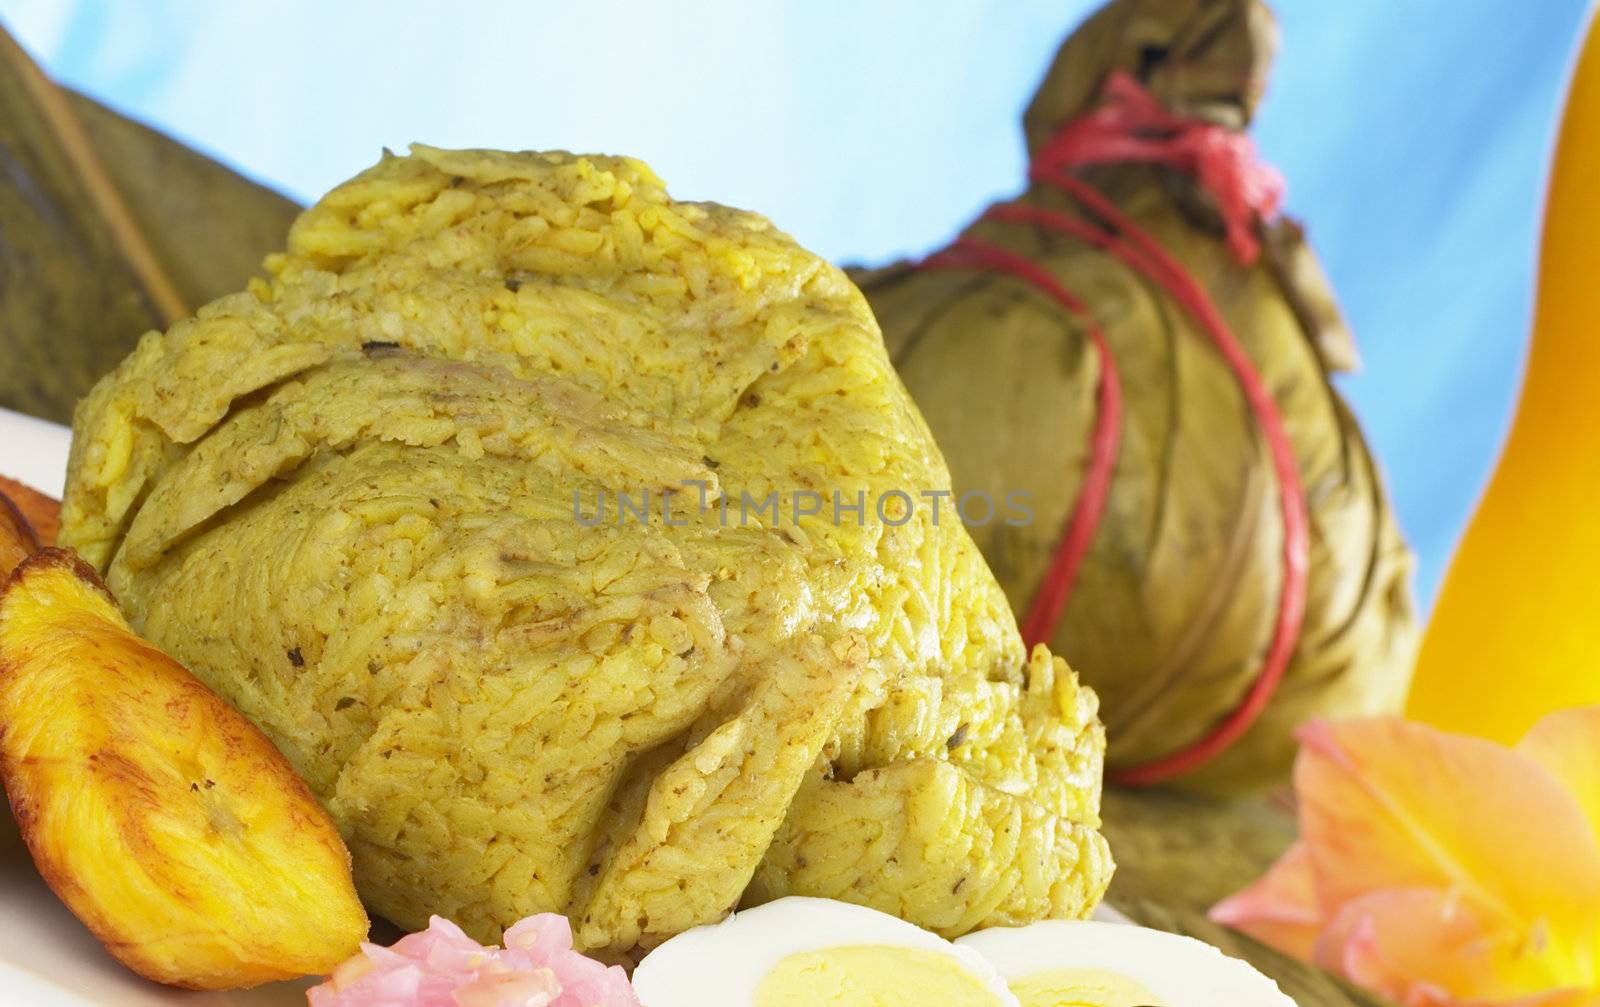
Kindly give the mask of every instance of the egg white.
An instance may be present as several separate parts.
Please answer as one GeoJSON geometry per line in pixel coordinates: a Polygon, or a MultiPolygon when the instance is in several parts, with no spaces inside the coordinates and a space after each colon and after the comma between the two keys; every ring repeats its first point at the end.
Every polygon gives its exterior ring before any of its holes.
{"type": "Polygon", "coordinates": [[[1002,978],[977,950],[956,945],[894,916],[837,900],[792,896],[737,913],[718,924],[699,927],[675,936],[652,951],[635,969],[632,982],[643,1007],[749,1007],[762,980],[783,960],[793,955],[855,945],[892,946],[946,955],[999,999],[1000,1007],[1019,1007],[1002,978]]]}
{"type": "Polygon", "coordinates": [[[1045,921],[1018,928],[992,928],[958,939],[957,946],[980,953],[1009,981],[1059,969],[1092,968],[1119,974],[1141,983],[1165,1003],[1185,1007],[1295,1007],[1294,1002],[1280,991],[1274,982],[1243,961],[1226,956],[1216,948],[1192,938],[1137,926],[1089,921],[1045,921]]]}

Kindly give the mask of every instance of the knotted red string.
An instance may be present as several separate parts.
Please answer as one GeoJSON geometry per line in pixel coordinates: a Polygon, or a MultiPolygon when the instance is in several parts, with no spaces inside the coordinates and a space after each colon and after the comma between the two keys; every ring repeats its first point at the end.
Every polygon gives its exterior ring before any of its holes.
{"type": "MultiPolygon", "coordinates": [[[[1219,126],[1173,116],[1126,74],[1115,73],[1107,83],[1105,104],[1066,125],[1034,156],[1029,178],[1062,189],[1099,222],[1018,203],[991,209],[988,218],[1041,226],[1076,237],[1107,251],[1164,288],[1207,334],[1233,373],[1267,444],[1277,480],[1284,535],[1282,553],[1284,570],[1272,636],[1260,670],[1240,704],[1199,740],[1153,763],[1107,773],[1115,783],[1147,786],[1197,768],[1234,744],[1259,717],[1280,684],[1299,637],[1304,614],[1309,563],[1309,514],[1292,447],[1274,398],[1206,292],[1170,254],[1095,189],[1069,172],[1074,167],[1126,161],[1158,163],[1193,175],[1216,202],[1232,253],[1243,263],[1252,262],[1260,250],[1254,232],[1257,221],[1276,214],[1284,184],[1276,171],[1260,162],[1249,138],[1219,126]]],[[[1089,310],[1047,271],[1028,259],[988,242],[964,237],[922,264],[931,268],[984,268],[1011,273],[1040,289],[1084,321],[1100,365],[1097,410],[1083,484],[1046,573],[1021,625],[1028,646],[1052,639],[1105,506],[1120,439],[1121,389],[1115,358],[1089,310]]]]}
{"type": "Polygon", "coordinates": [[[1073,168],[1116,162],[1159,163],[1193,176],[1212,197],[1223,220],[1229,247],[1241,263],[1253,263],[1259,250],[1255,232],[1256,220],[1275,218],[1283,198],[1285,183],[1279,171],[1261,160],[1250,136],[1209,122],[1181,118],[1168,111],[1132,77],[1118,70],[1106,82],[1103,104],[1082,117],[1068,122],[1034,155],[1029,174],[1035,178],[1054,178],[1073,168]]]}

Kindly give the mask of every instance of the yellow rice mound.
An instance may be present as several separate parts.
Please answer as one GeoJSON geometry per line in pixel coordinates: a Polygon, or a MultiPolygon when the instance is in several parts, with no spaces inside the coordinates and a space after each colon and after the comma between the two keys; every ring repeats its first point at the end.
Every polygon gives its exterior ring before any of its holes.
{"type": "Polygon", "coordinates": [[[800,893],[864,902],[951,936],[982,926],[1086,914],[1105,890],[1112,864],[1097,827],[1103,739],[1092,694],[1042,648],[1028,659],[1004,597],[946,501],[938,516],[922,492],[950,488],[944,463],[889,363],[868,305],[844,275],[750,212],[671,200],[646,165],[624,158],[416,148],[344,183],[299,218],[265,279],[144,340],[78,410],[62,538],[104,571],[138,626],[265,729],[329,808],[352,850],[359,889],[375,911],[411,928],[438,912],[482,938],[537,910],[570,914],[582,947],[616,957],[751,902],[800,893]],[[828,504],[795,518],[793,495],[810,490],[828,504]],[[617,505],[649,496],[648,521],[617,505]]]}

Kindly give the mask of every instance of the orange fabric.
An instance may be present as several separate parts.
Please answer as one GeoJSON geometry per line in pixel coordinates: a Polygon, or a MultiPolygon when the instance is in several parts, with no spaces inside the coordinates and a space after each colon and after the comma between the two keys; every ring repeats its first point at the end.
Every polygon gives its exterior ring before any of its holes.
{"type": "Polygon", "coordinates": [[[1472,733],[1510,743],[1551,710],[1600,703],[1600,621],[1595,612],[1595,575],[1600,566],[1600,520],[1595,513],[1600,484],[1600,341],[1595,336],[1597,235],[1600,230],[1600,192],[1594,181],[1600,166],[1600,20],[1592,24],[1570,87],[1554,160],[1544,217],[1530,355],[1516,416],[1495,474],[1451,563],[1423,642],[1406,715],[1445,729],[1472,733]]]}

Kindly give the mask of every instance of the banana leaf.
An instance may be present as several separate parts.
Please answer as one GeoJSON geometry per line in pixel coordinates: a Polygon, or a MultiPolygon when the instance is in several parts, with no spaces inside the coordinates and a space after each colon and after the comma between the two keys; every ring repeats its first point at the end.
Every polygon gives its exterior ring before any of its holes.
{"type": "Polygon", "coordinates": [[[14,40],[0,29],[0,261],[0,345],[7,359],[0,371],[0,406],[67,423],[76,400],[148,330],[163,328],[209,300],[242,287],[269,251],[279,248],[298,208],[289,200],[170,139],[50,82],[14,40]]]}
{"type": "MultiPolygon", "coordinates": [[[[1086,239],[990,214],[963,234],[1039,266],[1088,308],[1075,315],[1034,285],[1001,270],[924,268],[907,263],[854,274],[876,312],[895,363],[943,449],[958,493],[1027,494],[1035,519],[1018,525],[997,521],[970,528],[1017,611],[1029,610],[1083,489],[1103,358],[1093,352],[1089,318],[1099,326],[1122,380],[1122,434],[1100,520],[1049,642],[1099,693],[1110,742],[1108,772],[1148,765],[1194,745],[1240,708],[1264,666],[1285,581],[1285,515],[1266,440],[1235,372],[1168,290],[1086,239]]],[[[1275,400],[1310,514],[1304,621],[1271,702],[1235,744],[1169,782],[1187,789],[1234,794],[1282,783],[1295,753],[1294,728],[1309,717],[1374,714],[1398,709],[1409,679],[1418,636],[1409,586],[1412,559],[1395,525],[1375,462],[1329,376],[1356,364],[1355,348],[1324,275],[1296,223],[1283,218],[1254,222],[1260,257],[1245,265],[1231,246],[1218,205],[1192,175],[1160,164],[1121,162],[1078,168],[1074,173],[1157,241],[1210,296],[1275,400]]],[[[1065,125],[1099,109],[1113,73],[1130,76],[1170,114],[1235,132],[1245,129],[1262,94],[1277,40],[1275,21],[1261,0],[1112,0],[1065,42],[1024,119],[1030,148],[1037,152],[1065,125]]],[[[1090,222],[1100,219],[1055,186],[1034,182],[1012,205],[1090,222]]]]}
{"type": "Polygon", "coordinates": [[[1195,937],[1251,964],[1272,978],[1301,1007],[1379,1007],[1385,1002],[1303,962],[1293,959],[1206,918],[1209,907],[1259,878],[1265,867],[1289,847],[1295,836],[1295,820],[1287,791],[1263,797],[1229,799],[1184,793],[1110,788],[1103,795],[1104,830],[1119,866],[1106,902],[1139,924],[1195,937]]]}

